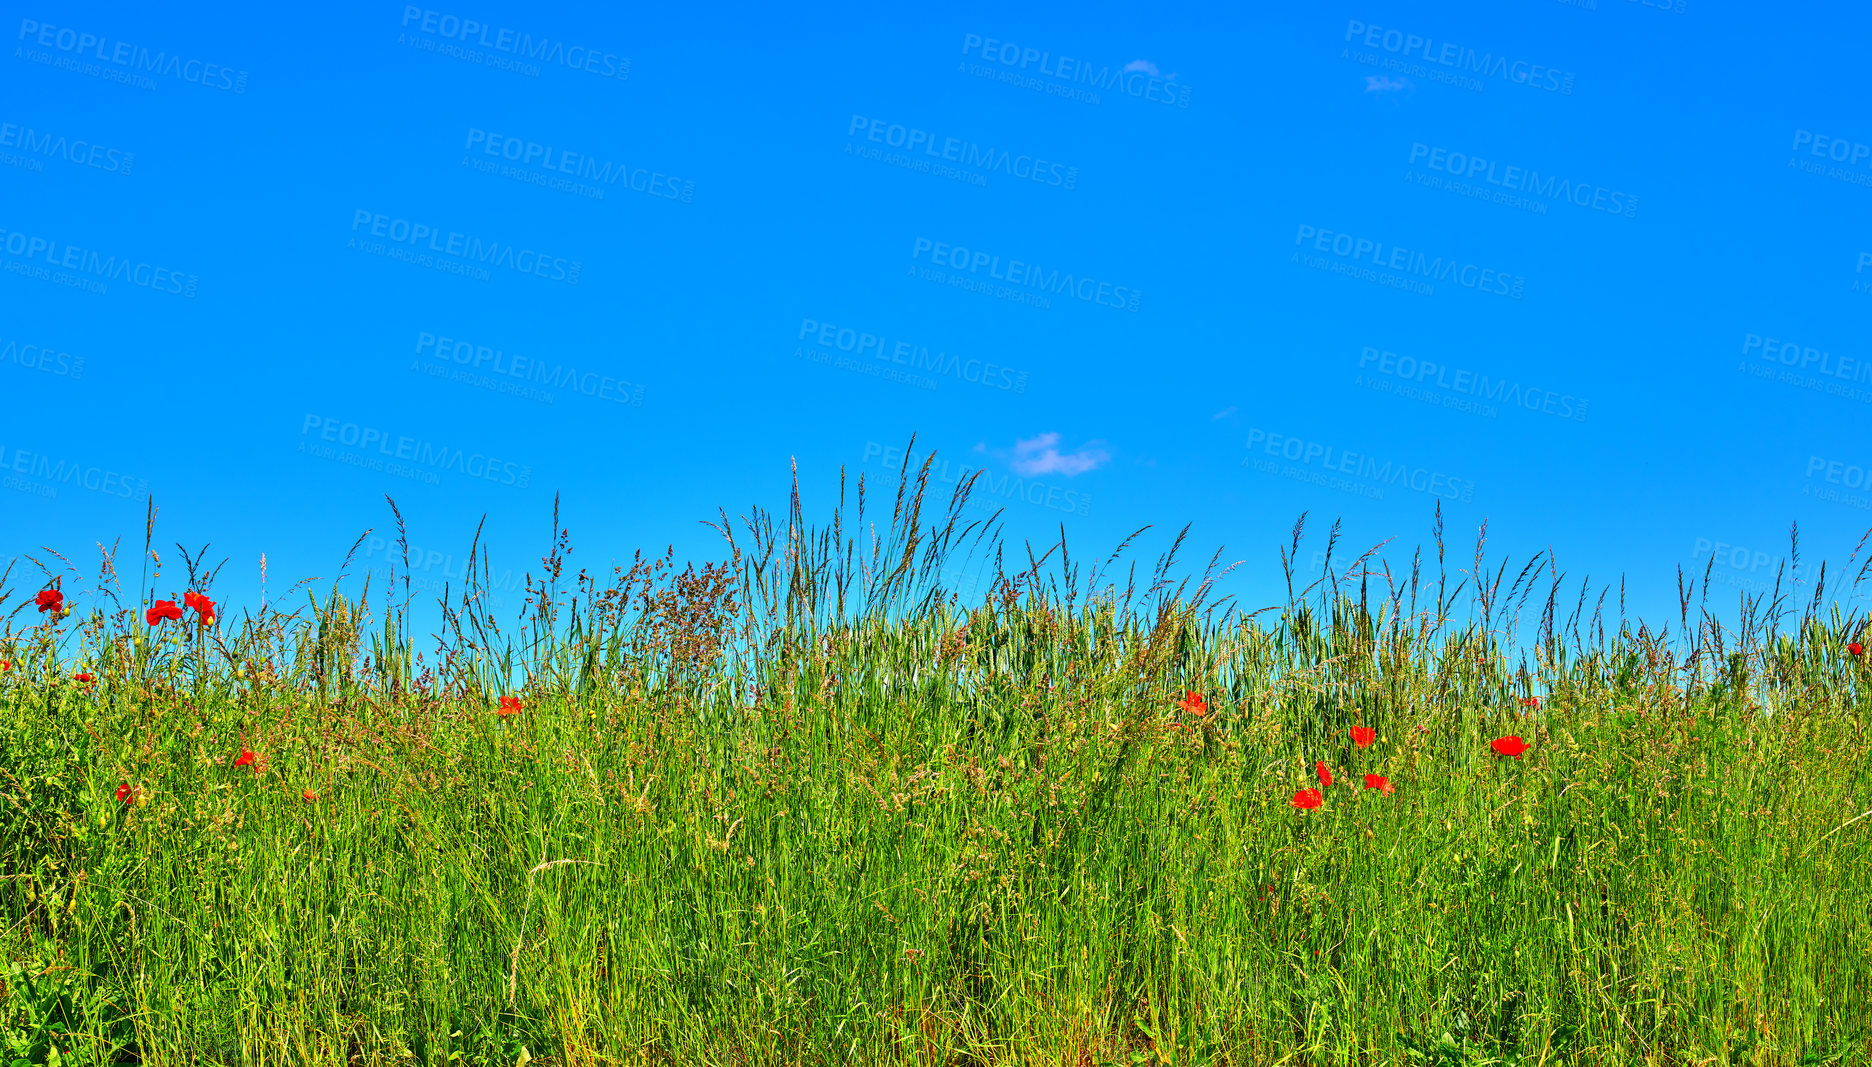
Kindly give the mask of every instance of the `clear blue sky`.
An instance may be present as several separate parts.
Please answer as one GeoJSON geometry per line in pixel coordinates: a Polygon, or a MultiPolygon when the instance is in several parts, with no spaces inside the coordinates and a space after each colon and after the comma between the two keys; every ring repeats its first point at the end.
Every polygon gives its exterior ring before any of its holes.
{"type": "MultiPolygon", "coordinates": [[[[263,552],[272,589],[334,569],[363,529],[389,530],[388,492],[424,553],[460,557],[484,513],[496,570],[522,571],[546,551],[555,491],[581,566],[604,568],[640,547],[713,554],[717,541],[697,520],[783,504],[792,460],[815,517],[829,509],[840,466],[878,478],[908,438],[997,480],[1011,532],[1101,557],[1137,526],[1192,527],[1193,556],[1246,560],[1230,588],[1255,607],[1278,597],[1276,548],[1304,510],[1315,547],[1336,517],[1353,552],[1381,541],[1404,567],[1442,500],[1459,561],[1485,517],[1495,558],[1552,549],[1571,581],[1629,574],[1635,604],[1674,614],[1673,575],[1721,548],[1718,595],[1769,579],[1798,520],[1806,557],[1844,561],[1872,520],[1872,120],[1862,106],[1864,14],[1686,1],[1183,6],[950,4],[905,15],[864,8],[584,8],[434,0],[206,13],[122,4],[12,5],[0,78],[0,558],[54,548],[92,576],[97,543],[121,539],[132,576],[148,492],[161,508],[157,538],[229,560],[216,591],[237,608],[255,602],[263,552]]],[[[173,547],[159,594],[178,591],[173,547]]]]}

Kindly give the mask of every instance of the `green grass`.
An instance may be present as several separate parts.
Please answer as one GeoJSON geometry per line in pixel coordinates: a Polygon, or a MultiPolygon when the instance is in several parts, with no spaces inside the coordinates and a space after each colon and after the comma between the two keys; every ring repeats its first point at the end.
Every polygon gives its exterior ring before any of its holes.
{"type": "Polygon", "coordinates": [[[1280,610],[1249,619],[1212,605],[1207,581],[1168,585],[1174,551],[1140,581],[1115,582],[1052,554],[972,605],[933,595],[930,576],[957,552],[993,550],[993,532],[923,525],[914,474],[876,547],[790,517],[779,533],[757,512],[724,566],[680,572],[660,560],[561,587],[563,537],[511,634],[458,594],[434,649],[418,655],[401,602],[359,589],[199,630],[141,626],[142,593],[110,613],[111,582],[96,584],[91,615],[36,625],[29,605],[0,642],[12,666],[0,682],[0,1062],[290,1063],[1521,1064],[1867,1064],[1872,1050],[1872,816],[1872,754],[1863,617],[1745,602],[1732,626],[1686,610],[1670,635],[1590,615],[1537,559],[1507,588],[1489,567],[1414,583],[1432,602],[1364,575],[1299,590],[1280,610]],[[1337,779],[1316,811],[1291,806],[1319,760],[1337,779]],[[1532,743],[1519,760],[1493,754],[1489,740],[1513,733],[1532,743]],[[1538,621],[1517,635],[1523,589],[1534,590],[1538,621]],[[1200,719],[1174,705],[1188,689],[1208,698],[1200,719]],[[1364,773],[1387,775],[1393,796],[1360,788],[1364,773]],[[511,692],[525,709],[502,718],[494,698],[511,692]],[[1362,751],[1346,732],[1360,723],[1378,732],[1362,751]]]}

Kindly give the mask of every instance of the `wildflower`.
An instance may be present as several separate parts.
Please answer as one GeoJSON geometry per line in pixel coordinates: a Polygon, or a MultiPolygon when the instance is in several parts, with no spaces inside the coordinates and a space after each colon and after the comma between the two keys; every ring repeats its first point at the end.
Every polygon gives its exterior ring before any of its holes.
{"type": "Polygon", "coordinates": [[[64,600],[61,592],[54,588],[46,588],[37,593],[35,597],[35,604],[41,613],[51,612],[55,613],[62,612],[64,600]]]}
{"type": "Polygon", "coordinates": [[[506,716],[514,714],[522,710],[522,701],[516,696],[501,696],[499,700],[499,706],[495,713],[499,716],[506,716]]]}
{"type": "Polygon", "coordinates": [[[199,617],[199,621],[204,625],[212,624],[216,616],[216,610],[214,602],[204,595],[189,590],[184,596],[184,602],[186,606],[196,611],[199,617]]]}
{"type": "MultiPolygon", "coordinates": [[[[243,748],[240,754],[234,762],[234,766],[239,767],[253,765],[256,759],[256,754],[250,750],[243,748]]],[[[255,773],[259,773],[257,767],[255,773]]]]}
{"type": "Polygon", "coordinates": [[[1495,739],[1491,743],[1492,748],[1498,755],[1509,756],[1519,759],[1522,753],[1526,751],[1529,746],[1521,737],[1512,735],[1495,739]]]}
{"type": "Polygon", "coordinates": [[[80,672],[73,675],[74,680],[82,684],[90,684],[94,681],[94,677],[91,673],[85,672],[80,672]]]}
{"type": "Polygon", "coordinates": [[[121,784],[117,788],[114,793],[116,800],[128,806],[132,801],[133,797],[132,789],[127,782],[121,784]]]}
{"type": "Polygon", "coordinates": [[[1319,790],[1309,788],[1298,791],[1291,802],[1293,807],[1304,810],[1317,808],[1322,805],[1323,799],[1319,790]]]}
{"type": "Polygon", "coordinates": [[[1864,654],[1864,649],[1861,643],[1857,642],[1852,642],[1847,645],[1847,651],[1854,656],[1860,656],[1864,654]]]}
{"type": "Polygon", "coordinates": [[[1316,763],[1316,773],[1320,781],[1323,788],[1330,788],[1333,781],[1332,775],[1323,760],[1316,763]]]}
{"type": "Polygon", "coordinates": [[[1540,700],[1537,696],[1529,696],[1531,697],[1522,698],[1520,702],[1523,707],[1537,710],[1541,707],[1540,700]]]}
{"type": "Polygon", "coordinates": [[[171,600],[155,600],[153,606],[146,610],[146,618],[148,625],[155,626],[164,620],[180,621],[183,617],[183,611],[171,600]]]}
{"type": "Polygon", "coordinates": [[[1349,734],[1356,747],[1363,749],[1369,747],[1375,739],[1375,730],[1369,727],[1359,726],[1349,728],[1349,734]]]}
{"type": "Polygon", "coordinates": [[[318,794],[312,790],[308,789],[302,793],[302,798],[308,802],[316,802],[318,798],[318,794]]]}
{"type": "Polygon", "coordinates": [[[1202,694],[1190,690],[1183,699],[1177,701],[1176,705],[1186,712],[1200,718],[1208,715],[1208,709],[1202,694]]]}
{"type": "Polygon", "coordinates": [[[1366,789],[1376,790],[1386,795],[1392,795],[1393,787],[1387,778],[1373,773],[1369,773],[1364,776],[1364,785],[1366,789]]]}

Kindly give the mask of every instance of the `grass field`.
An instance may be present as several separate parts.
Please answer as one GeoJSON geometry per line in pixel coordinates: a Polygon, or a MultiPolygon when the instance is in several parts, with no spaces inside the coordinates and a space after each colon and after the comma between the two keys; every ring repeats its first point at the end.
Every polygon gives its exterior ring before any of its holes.
{"type": "Polygon", "coordinates": [[[962,526],[958,500],[929,510],[914,469],[876,516],[858,502],[812,528],[800,511],[722,523],[722,562],[680,570],[665,557],[604,573],[577,572],[560,526],[518,623],[482,612],[477,582],[451,592],[435,634],[413,633],[406,583],[325,582],[207,625],[198,600],[150,622],[154,599],[214,593],[206,567],[147,546],[141,565],[108,560],[96,577],[50,568],[64,606],[40,611],[41,575],[13,571],[0,644],[0,1062],[872,1064],[1863,1064],[1872,1061],[1872,782],[1867,620],[1803,588],[1723,607],[1686,575],[1680,617],[1643,627],[1622,618],[1623,589],[1556,575],[1550,561],[1446,560],[1441,525],[1408,574],[1335,550],[1322,578],[1292,572],[1302,532],[1280,553],[1291,595],[1254,616],[1214,600],[1214,564],[1182,580],[1175,549],[1148,566],[999,544],[993,530],[962,526]],[[971,601],[941,594],[933,576],[967,558],[986,565],[993,593],[971,601]]]}

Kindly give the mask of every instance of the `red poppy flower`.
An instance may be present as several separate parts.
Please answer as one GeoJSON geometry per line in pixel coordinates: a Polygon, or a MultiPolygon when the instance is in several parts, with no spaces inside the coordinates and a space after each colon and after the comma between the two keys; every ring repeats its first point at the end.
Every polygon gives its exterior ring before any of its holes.
{"type": "Polygon", "coordinates": [[[256,759],[256,754],[250,750],[243,748],[239,756],[234,762],[234,766],[239,767],[253,765],[256,759]]]}
{"type": "Polygon", "coordinates": [[[118,801],[127,805],[131,803],[132,799],[132,788],[126,783],[122,783],[115,791],[114,795],[118,801]]]}
{"type": "Polygon", "coordinates": [[[1499,755],[1510,756],[1519,759],[1522,753],[1528,749],[1529,745],[1518,736],[1510,736],[1498,738],[1491,742],[1492,749],[1499,755]]]}
{"type": "Polygon", "coordinates": [[[1203,695],[1194,691],[1189,691],[1183,699],[1177,701],[1176,705],[1186,712],[1198,717],[1204,717],[1209,713],[1203,695]]]}
{"type": "Polygon", "coordinates": [[[1392,795],[1393,787],[1386,777],[1375,774],[1369,773],[1364,776],[1364,784],[1365,788],[1379,791],[1386,795],[1392,795]]]}
{"type": "Polygon", "coordinates": [[[184,596],[184,602],[186,606],[196,611],[202,624],[211,624],[215,618],[216,610],[214,602],[204,595],[189,590],[184,596]]]}
{"type": "Polygon", "coordinates": [[[183,617],[183,611],[171,600],[155,600],[152,607],[146,610],[146,618],[148,625],[153,626],[157,625],[164,620],[173,620],[180,621],[183,617]]]}
{"type": "Polygon", "coordinates": [[[1847,650],[1851,655],[1856,656],[1864,655],[1864,647],[1858,642],[1852,642],[1847,645],[1847,650]]]}
{"type": "Polygon", "coordinates": [[[302,793],[302,797],[305,801],[314,802],[318,799],[318,793],[308,789],[302,793]]]}
{"type": "Polygon", "coordinates": [[[53,588],[47,588],[38,592],[35,597],[35,604],[41,613],[52,612],[56,613],[62,610],[64,599],[60,591],[53,588]]]}
{"type": "Polygon", "coordinates": [[[73,678],[82,684],[91,684],[94,680],[94,676],[87,672],[74,673],[73,678]]]}
{"type": "Polygon", "coordinates": [[[1349,734],[1356,747],[1363,749],[1369,747],[1375,739],[1375,730],[1369,727],[1359,726],[1349,728],[1349,734]]]}
{"type": "Polygon", "coordinates": [[[1309,788],[1298,791],[1291,802],[1293,807],[1300,809],[1312,809],[1320,807],[1323,802],[1323,798],[1319,790],[1309,788]]]}
{"type": "Polygon", "coordinates": [[[499,704],[496,714],[500,716],[506,716],[514,714],[522,710],[522,703],[517,696],[501,696],[499,700],[499,704]]]}
{"type": "Polygon", "coordinates": [[[1316,773],[1320,781],[1323,788],[1330,788],[1333,781],[1332,775],[1323,760],[1316,763],[1316,773]]]}
{"type": "Polygon", "coordinates": [[[1522,706],[1537,710],[1540,708],[1540,699],[1536,696],[1529,696],[1531,697],[1522,698],[1520,702],[1522,706]]]}

